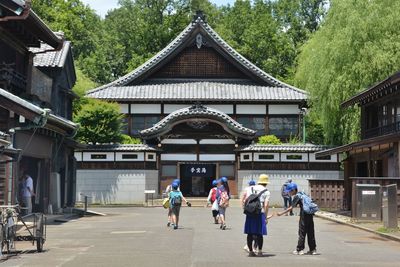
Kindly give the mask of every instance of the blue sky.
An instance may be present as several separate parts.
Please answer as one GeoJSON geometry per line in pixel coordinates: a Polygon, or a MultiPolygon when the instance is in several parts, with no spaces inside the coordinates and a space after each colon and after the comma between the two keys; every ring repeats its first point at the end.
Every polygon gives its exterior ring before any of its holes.
{"type": "MultiPolygon", "coordinates": [[[[85,3],[90,5],[92,9],[96,10],[96,11],[100,16],[104,17],[108,10],[112,9],[117,7],[118,0],[83,0],[81,1],[85,3]]],[[[211,0],[211,2],[216,4],[219,5],[232,4],[236,1],[234,0],[211,0]]]]}

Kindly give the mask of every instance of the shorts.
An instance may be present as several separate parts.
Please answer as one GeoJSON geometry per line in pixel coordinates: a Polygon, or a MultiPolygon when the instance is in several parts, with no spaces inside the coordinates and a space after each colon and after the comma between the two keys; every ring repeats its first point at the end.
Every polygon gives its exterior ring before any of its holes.
{"type": "Polygon", "coordinates": [[[218,210],[212,210],[212,216],[215,217],[218,215],[218,210]]]}
{"type": "Polygon", "coordinates": [[[219,207],[219,210],[218,211],[220,215],[225,216],[226,208],[224,207],[219,207]]]}
{"type": "Polygon", "coordinates": [[[175,206],[171,208],[171,213],[176,216],[178,217],[179,215],[181,206],[175,206]]]}

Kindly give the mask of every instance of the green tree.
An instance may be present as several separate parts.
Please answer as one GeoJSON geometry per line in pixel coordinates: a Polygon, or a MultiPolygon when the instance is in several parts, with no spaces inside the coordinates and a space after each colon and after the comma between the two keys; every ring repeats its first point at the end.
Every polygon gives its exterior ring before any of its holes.
{"type": "Polygon", "coordinates": [[[97,48],[99,37],[97,31],[101,23],[100,17],[96,15],[95,11],[88,6],[83,4],[81,0],[32,0],[32,8],[39,16],[42,19],[48,24],[53,31],[60,31],[64,32],[66,39],[72,41],[74,54],[75,58],[78,59],[82,57],[86,57],[97,48]]]}
{"type": "Polygon", "coordinates": [[[74,100],[73,103],[73,115],[76,116],[76,115],[79,111],[83,105],[88,103],[89,99],[85,97],[85,94],[88,89],[94,88],[98,85],[91,80],[78,68],[76,68],[76,74],[77,78],[76,83],[72,90],[73,90],[73,92],[77,94],[79,98],[74,100]]]}
{"type": "Polygon", "coordinates": [[[340,103],[373,84],[385,78],[400,68],[400,41],[399,28],[400,18],[399,14],[400,6],[400,1],[381,1],[377,0],[361,1],[333,0],[325,20],[320,28],[302,49],[295,78],[296,86],[309,90],[311,97],[310,101],[313,107],[312,115],[319,119],[324,130],[326,142],[330,144],[341,144],[357,140],[359,136],[359,112],[358,108],[340,109],[340,103]]]}
{"type": "Polygon", "coordinates": [[[80,110],[75,117],[75,122],[79,123],[80,127],[77,134],[77,139],[82,142],[87,143],[101,143],[122,142],[122,137],[121,133],[122,129],[122,114],[120,114],[119,104],[90,99],[90,101],[82,106],[80,110]]]}
{"type": "Polygon", "coordinates": [[[258,144],[268,145],[278,145],[282,144],[281,140],[274,135],[263,135],[258,138],[258,144]]]}

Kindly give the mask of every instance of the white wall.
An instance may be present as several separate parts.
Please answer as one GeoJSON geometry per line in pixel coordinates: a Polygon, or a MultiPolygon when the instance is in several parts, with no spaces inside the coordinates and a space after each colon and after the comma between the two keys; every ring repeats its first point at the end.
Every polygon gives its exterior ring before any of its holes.
{"type": "Polygon", "coordinates": [[[308,171],[294,170],[290,171],[280,170],[238,170],[238,192],[241,193],[244,188],[248,185],[248,181],[252,179],[257,181],[260,174],[264,173],[268,175],[270,183],[267,187],[271,193],[271,198],[270,200],[272,205],[282,205],[283,201],[281,195],[281,188],[284,182],[286,182],[289,177],[298,185],[300,191],[309,192],[309,186],[308,179],[343,179],[343,172],[339,171],[314,171],[306,170],[308,171]]]}
{"type": "Polygon", "coordinates": [[[161,160],[170,161],[176,161],[180,160],[185,161],[196,161],[197,159],[197,158],[196,154],[162,154],[161,156],[161,160]]]}
{"type": "Polygon", "coordinates": [[[131,113],[134,114],[160,114],[161,112],[161,104],[131,104],[131,113]]]}
{"type": "Polygon", "coordinates": [[[200,161],[235,161],[235,155],[233,154],[200,154],[200,161]]]}
{"type": "Polygon", "coordinates": [[[77,201],[83,201],[83,195],[87,195],[91,197],[90,199],[91,203],[114,204],[139,204],[143,203],[145,199],[144,194],[144,190],[156,190],[155,198],[158,193],[158,170],[102,170],[77,170],[76,193],[77,201]]]}
{"type": "Polygon", "coordinates": [[[236,113],[239,114],[260,114],[265,115],[266,113],[266,105],[237,105],[236,108],[236,113]]]}
{"type": "Polygon", "coordinates": [[[129,112],[129,104],[119,104],[120,108],[120,112],[126,114],[130,113],[129,112]]]}
{"type": "Polygon", "coordinates": [[[297,105],[287,105],[279,104],[281,105],[276,104],[278,105],[269,105],[268,108],[268,113],[273,115],[276,114],[276,115],[283,114],[294,114],[298,115],[300,112],[299,106],[297,105]]]}
{"type": "Polygon", "coordinates": [[[213,105],[208,104],[205,106],[218,110],[227,114],[233,114],[233,105],[217,105],[219,104],[213,105]]]}
{"type": "Polygon", "coordinates": [[[188,104],[165,104],[164,107],[164,113],[166,114],[171,113],[175,111],[183,108],[189,107],[192,105],[188,104]]]}

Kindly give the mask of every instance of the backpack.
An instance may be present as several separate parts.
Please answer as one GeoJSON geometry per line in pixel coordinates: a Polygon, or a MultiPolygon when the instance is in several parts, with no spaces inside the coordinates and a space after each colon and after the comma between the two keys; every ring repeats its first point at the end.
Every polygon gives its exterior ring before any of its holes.
{"type": "Polygon", "coordinates": [[[182,199],[180,195],[178,194],[174,194],[171,198],[170,203],[171,201],[171,206],[181,206],[182,203],[182,199]]]}
{"type": "Polygon", "coordinates": [[[213,202],[215,201],[217,196],[216,197],[217,193],[217,189],[215,188],[213,188],[212,191],[210,201],[211,203],[215,203],[213,202]]]}
{"type": "Polygon", "coordinates": [[[313,201],[310,196],[302,192],[297,193],[297,194],[302,201],[303,206],[303,210],[305,214],[309,214],[311,215],[316,213],[319,209],[317,204],[313,202],[313,201]]]}
{"type": "MultiPolygon", "coordinates": [[[[268,191],[268,189],[264,189],[266,190],[263,190],[259,193],[258,194],[252,193],[246,200],[244,205],[244,209],[243,213],[249,216],[255,217],[261,214],[262,208],[261,202],[260,200],[260,196],[267,191],[268,191]]],[[[253,192],[253,187],[252,190],[253,192]]]]}
{"type": "Polygon", "coordinates": [[[219,198],[218,205],[223,208],[225,208],[229,206],[229,197],[227,192],[225,191],[220,191],[219,194],[219,198]]]}

